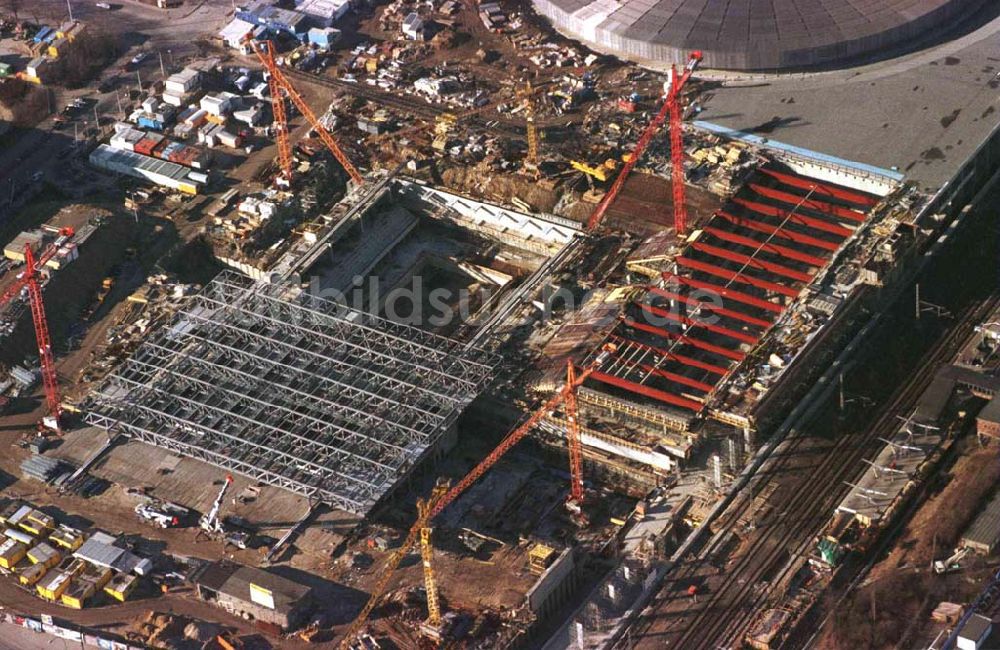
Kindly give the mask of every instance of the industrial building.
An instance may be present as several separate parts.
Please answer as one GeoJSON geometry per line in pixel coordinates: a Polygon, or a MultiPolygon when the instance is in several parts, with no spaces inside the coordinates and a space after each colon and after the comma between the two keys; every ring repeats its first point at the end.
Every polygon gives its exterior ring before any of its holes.
{"type": "Polygon", "coordinates": [[[312,605],[311,598],[312,591],[309,587],[264,570],[223,561],[202,565],[189,576],[190,582],[195,585],[199,597],[224,609],[233,614],[276,626],[286,631],[300,626],[312,605]]]}
{"type": "Polygon", "coordinates": [[[105,170],[141,179],[188,194],[198,194],[198,183],[189,177],[192,170],[181,165],[130,151],[116,148],[106,144],[101,144],[89,155],[89,160],[92,165],[105,170]]]}
{"type": "Polygon", "coordinates": [[[257,285],[237,273],[227,272],[216,278],[177,316],[173,324],[152,337],[91,396],[86,408],[88,422],[319,500],[347,512],[365,514],[417,466],[449,444],[458,415],[491,379],[495,361],[489,354],[419,330],[360,313],[286,285],[257,285]]]}
{"type": "Polygon", "coordinates": [[[646,64],[666,64],[684,61],[692,50],[702,51],[707,67],[734,70],[781,70],[849,63],[868,56],[880,56],[909,47],[915,41],[943,25],[954,24],[975,13],[985,3],[981,0],[918,0],[911,2],[876,0],[860,3],[845,0],[790,0],[780,3],[763,3],[750,0],[625,0],[535,0],[534,6],[559,31],[572,38],[579,39],[595,49],[646,64]]]}

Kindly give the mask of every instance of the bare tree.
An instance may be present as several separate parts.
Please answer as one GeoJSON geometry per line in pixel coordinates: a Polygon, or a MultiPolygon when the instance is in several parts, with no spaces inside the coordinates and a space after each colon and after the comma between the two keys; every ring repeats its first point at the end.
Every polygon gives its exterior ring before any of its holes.
{"type": "Polygon", "coordinates": [[[11,15],[15,22],[19,22],[18,12],[22,7],[23,0],[0,0],[0,7],[11,15]]]}

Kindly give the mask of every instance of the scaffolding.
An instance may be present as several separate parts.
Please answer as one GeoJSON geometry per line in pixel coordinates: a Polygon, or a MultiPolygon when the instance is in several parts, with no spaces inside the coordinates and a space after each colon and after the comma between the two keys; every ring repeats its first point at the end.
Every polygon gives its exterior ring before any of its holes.
{"type": "Polygon", "coordinates": [[[418,464],[453,426],[460,413],[491,380],[498,360],[494,355],[424,331],[353,310],[288,285],[260,284],[229,270],[219,275],[165,327],[151,337],[89,397],[84,406],[88,423],[314,498],[345,511],[364,515],[418,464]]]}

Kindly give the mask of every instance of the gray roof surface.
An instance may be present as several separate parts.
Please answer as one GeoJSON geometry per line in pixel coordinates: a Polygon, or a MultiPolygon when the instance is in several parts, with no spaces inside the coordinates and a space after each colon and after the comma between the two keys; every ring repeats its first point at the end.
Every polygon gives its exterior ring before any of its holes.
{"type": "Polygon", "coordinates": [[[536,0],[536,8],[564,30],[631,58],[647,58],[657,60],[683,59],[689,50],[702,50],[709,67],[735,69],[774,69],[827,64],[898,46],[940,26],[942,21],[964,17],[984,4],[984,0],[563,0],[536,0]]]}
{"type": "Polygon", "coordinates": [[[978,419],[995,423],[1000,423],[1000,397],[993,397],[980,412],[978,415],[978,419]]]}
{"type": "Polygon", "coordinates": [[[962,536],[962,542],[968,541],[991,547],[995,546],[1000,540],[1000,492],[998,492],[986,505],[962,536]]]}
{"type": "Polygon", "coordinates": [[[299,602],[311,593],[310,587],[258,568],[235,564],[224,560],[203,566],[191,576],[191,581],[201,586],[247,602],[251,602],[250,583],[269,590],[272,594],[276,611],[286,614],[299,602]]]}
{"type": "Polygon", "coordinates": [[[962,37],[931,49],[858,68],[810,75],[769,76],[764,80],[733,81],[715,89],[698,119],[765,136],[777,141],[855,161],[887,168],[894,165],[923,190],[935,191],[954,174],[997,124],[997,74],[1000,70],[1000,17],[962,37]]]}

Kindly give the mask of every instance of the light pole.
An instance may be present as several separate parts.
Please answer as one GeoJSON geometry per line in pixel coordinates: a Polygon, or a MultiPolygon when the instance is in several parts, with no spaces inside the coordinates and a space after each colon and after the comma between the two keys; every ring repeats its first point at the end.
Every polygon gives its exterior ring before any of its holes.
{"type": "Polygon", "coordinates": [[[69,21],[73,22],[73,15],[70,0],[66,0],[67,4],[68,13],[69,21]]]}

